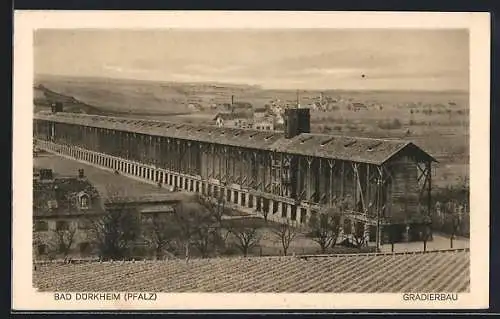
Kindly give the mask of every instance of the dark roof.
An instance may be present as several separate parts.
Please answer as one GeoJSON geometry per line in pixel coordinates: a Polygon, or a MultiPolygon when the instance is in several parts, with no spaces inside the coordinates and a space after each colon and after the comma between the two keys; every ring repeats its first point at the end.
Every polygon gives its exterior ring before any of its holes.
{"type": "Polygon", "coordinates": [[[171,193],[155,193],[145,194],[137,196],[131,195],[120,195],[110,196],[104,195],[104,202],[106,205],[119,204],[140,204],[171,203],[175,203],[187,199],[195,195],[178,192],[173,192],[171,193]]]}
{"type": "Polygon", "coordinates": [[[236,108],[252,108],[252,104],[250,102],[246,102],[241,101],[237,102],[234,102],[232,106],[236,108]]]}
{"type": "Polygon", "coordinates": [[[184,259],[180,260],[121,262],[89,262],[74,264],[51,263],[37,264],[33,279],[34,286],[41,291],[131,291],[172,292],[213,292],[290,293],[301,292],[318,293],[322,292],[339,293],[354,292],[359,293],[448,292],[470,292],[470,255],[467,251],[441,251],[422,253],[394,254],[371,254],[323,256],[311,256],[307,258],[287,257],[266,257],[191,259],[187,265],[184,259]],[[95,275],[99,273],[106,273],[106,281],[95,275]]]}
{"type": "Polygon", "coordinates": [[[90,210],[93,212],[101,212],[101,203],[99,194],[94,186],[87,180],[74,177],[57,177],[50,180],[45,180],[33,179],[33,214],[36,216],[46,216],[66,214],[73,215],[82,213],[77,203],[77,196],[84,193],[90,196],[90,210]]]}
{"type": "Polygon", "coordinates": [[[433,157],[409,141],[398,139],[384,139],[353,137],[319,134],[303,133],[291,139],[285,139],[283,132],[269,131],[261,131],[245,129],[219,127],[186,123],[178,123],[139,119],[80,114],[43,112],[35,114],[35,119],[42,119],[65,123],[118,130],[159,136],[168,137],[254,149],[260,149],[316,157],[320,157],[380,165],[404,149],[414,151],[425,160],[436,161],[433,157]]]}
{"type": "Polygon", "coordinates": [[[215,121],[217,118],[221,118],[225,120],[230,120],[236,118],[236,115],[234,113],[228,112],[218,112],[214,118],[215,121]]]}

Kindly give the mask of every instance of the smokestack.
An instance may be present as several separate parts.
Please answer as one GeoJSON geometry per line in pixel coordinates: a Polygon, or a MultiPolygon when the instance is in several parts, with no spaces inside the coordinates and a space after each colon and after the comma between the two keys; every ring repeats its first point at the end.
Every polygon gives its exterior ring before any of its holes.
{"type": "Polygon", "coordinates": [[[84,169],[80,169],[82,168],[78,169],[78,178],[82,179],[85,178],[84,169]]]}
{"type": "Polygon", "coordinates": [[[235,105],[234,104],[234,95],[231,95],[231,106],[235,105]]]}
{"type": "Polygon", "coordinates": [[[310,113],[308,108],[293,108],[285,110],[284,118],[285,134],[285,138],[289,139],[294,137],[302,133],[310,133],[310,113]]]}

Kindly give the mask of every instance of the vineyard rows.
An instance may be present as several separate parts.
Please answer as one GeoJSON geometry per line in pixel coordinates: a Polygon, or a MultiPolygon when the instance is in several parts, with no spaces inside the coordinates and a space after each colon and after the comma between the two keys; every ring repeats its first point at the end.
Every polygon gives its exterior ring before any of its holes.
{"type": "Polygon", "coordinates": [[[122,262],[90,262],[74,264],[50,263],[36,265],[34,272],[34,286],[41,291],[147,291],[170,292],[339,292],[373,293],[378,292],[465,292],[470,290],[469,261],[469,251],[447,251],[421,254],[395,254],[297,258],[293,257],[261,257],[239,258],[195,259],[188,262],[181,260],[122,262]]]}

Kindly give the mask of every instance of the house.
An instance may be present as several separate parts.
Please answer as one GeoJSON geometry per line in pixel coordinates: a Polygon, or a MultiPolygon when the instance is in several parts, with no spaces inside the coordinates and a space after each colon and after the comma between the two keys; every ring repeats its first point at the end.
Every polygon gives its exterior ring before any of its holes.
{"type": "Polygon", "coordinates": [[[51,169],[35,169],[33,173],[33,218],[34,236],[33,245],[35,256],[41,256],[56,255],[60,252],[68,253],[70,251],[83,255],[90,253],[90,246],[86,231],[89,225],[85,223],[88,218],[93,218],[104,214],[104,210],[101,204],[101,199],[96,189],[84,176],[84,172],[79,170],[78,175],[67,177],[55,177],[51,169]]]}
{"type": "Polygon", "coordinates": [[[33,248],[34,258],[43,259],[69,256],[74,257],[97,256],[96,237],[99,227],[106,216],[112,212],[118,210],[127,214],[138,214],[141,222],[140,227],[144,227],[142,223],[154,216],[169,214],[173,213],[173,206],[184,199],[186,195],[179,193],[151,194],[145,194],[136,197],[130,196],[113,196],[100,194],[94,186],[85,176],[83,169],[79,170],[75,176],[55,176],[51,169],[33,169],[33,248]]]}
{"type": "Polygon", "coordinates": [[[213,119],[218,127],[222,127],[227,120],[234,120],[235,118],[235,114],[231,112],[220,112],[216,114],[216,115],[213,119]]]}
{"type": "Polygon", "coordinates": [[[245,110],[251,110],[253,107],[251,103],[242,101],[232,102],[232,108],[236,110],[238,109],[245,110]]]}
{"type": "Polygon", "coordinates": [[[201,111],[203,108],[201,104],[199,103],[189,103],[188,105],[188,109],[192,111],[201,111]]]}

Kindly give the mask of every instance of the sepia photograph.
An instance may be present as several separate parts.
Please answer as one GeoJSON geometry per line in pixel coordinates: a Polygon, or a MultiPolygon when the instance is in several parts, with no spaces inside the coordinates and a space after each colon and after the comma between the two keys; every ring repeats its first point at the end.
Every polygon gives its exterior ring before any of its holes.
{"type": "Polygon", "coordinates": [[[471,113],[484,111],[482,124],[487,127],[489,104],[473,102],[471,30],[465,26],[381,27],[374,13],[374,27],[313,26],[287,27],[280,23],[259,27],[231,27],[228,23],[213,27],[168,26],[124,27],[69,25],[36,27],[29,31],[32,65],[23,83],[23,105],[13,104],[23,112],[23,140],[31,158],[14,158],[15,167],[33,173],[23,188],[24,200],[31,198],[32,210],[22,212],[26,258],[24,278],[36,294],[43,294],[60,307],[106,302],[126,308],[129,300],[149,307],[167,293],[228,294],[272,294],[281,300],[288,294],[334,296],[348,293],[363,294],[360,306],[373,294],[397,294],[396,300],[409,306],[431,302],[444,307],[463,302],[472,292],[473,271],[481,273],[487,293],[488,230],[489,214],[486,202],[476,211],[470,181],[475,178],[471,158],[476,146],[488,158],[488,149],[472,143],[471,113]],[[472,258],[480,264],[474,270],[472,258]]]}

